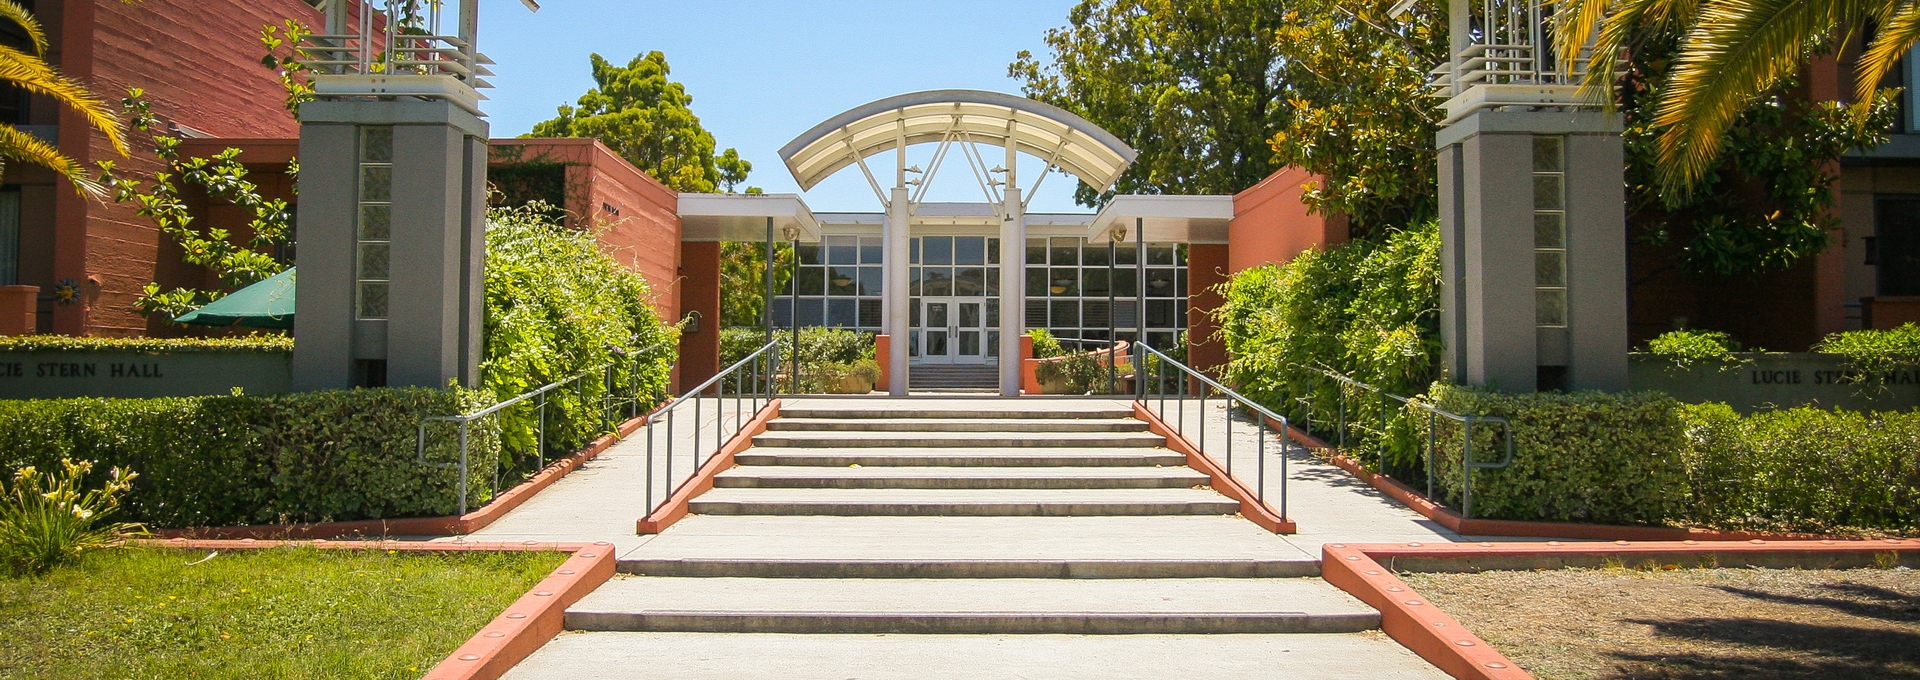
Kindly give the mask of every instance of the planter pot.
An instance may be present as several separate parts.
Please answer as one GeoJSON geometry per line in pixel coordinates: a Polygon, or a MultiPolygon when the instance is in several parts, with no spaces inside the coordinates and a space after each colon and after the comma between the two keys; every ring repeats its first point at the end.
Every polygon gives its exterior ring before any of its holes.
{"type": "Polygon", "coordinates": [[[874,383],[862,375],[848,375],[840,378],[827,386],[827,394],[867,394],[874,390],[874,383]]]}

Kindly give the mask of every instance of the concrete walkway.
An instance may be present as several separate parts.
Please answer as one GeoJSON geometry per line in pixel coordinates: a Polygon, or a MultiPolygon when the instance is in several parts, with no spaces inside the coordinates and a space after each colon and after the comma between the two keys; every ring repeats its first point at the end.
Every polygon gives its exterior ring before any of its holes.
{"type": "MultiPolygon", "coordinates": [[[[619,546],[623,573],[569,610],[567,632],[515,669],[509,678],[651,677],[780,678],[924,677],[1219,678],[1279,674],[1298,677],[1432,678],[1445,676],[1378,632],[1378,613],[1314,577],[1321,541],[1451,540],[1339,470],[1267,442],[1265,490],[1276,498],[1285,479],[1288,512],[1302,525],[1298,536],[1277,537],[1230,513],[1238,507],[1197,482],[1182,460],[1141,437],[1129,401],[1106,399],[789,399],[780,422],[698,503],[695,513],[656,537],[634,537],[633,524],[643,510],[647,448],[639,437],[622,442],[473,539],[611,540],[619,546]]],[[[1233,423],[1235,476],[1258,483],[1261,462],[1256,427],[1233,423]]],[[[1229,435],[1225,409],[1194,403],[1181,420],[1192,434],[1207,429],[1210,452],[1229,435]]],[[[682,439],[691,414],[676,414],[676,439],[682,439]]],[[[665,450],[656,446],[654,470],[660,478],[665,450]]],[[[683,453],[675,472],[692,469],[683,453]]]]}

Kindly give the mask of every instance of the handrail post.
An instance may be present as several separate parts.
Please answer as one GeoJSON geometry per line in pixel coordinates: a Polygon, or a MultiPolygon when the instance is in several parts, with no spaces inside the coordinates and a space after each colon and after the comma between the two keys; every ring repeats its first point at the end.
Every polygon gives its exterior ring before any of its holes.
{"type": "Polygon", "coordinates": [[[467,429],[467,421],[463,420],[459,424],[460,458],[461,471],[459,484],[460,490],[459,511],[458,516],[467,515],[469,483],[468,479],[469,471],[469,455],[467,429]]]}
{"type": "Polygon", "coordinates": [[[1473,468],[1472,461],[1473,417],[1468,417],[1463,424],[1463,482],[1462,515],[1463,519],[1471,519],[1471,512],[1472,474],[1473,468]]]}

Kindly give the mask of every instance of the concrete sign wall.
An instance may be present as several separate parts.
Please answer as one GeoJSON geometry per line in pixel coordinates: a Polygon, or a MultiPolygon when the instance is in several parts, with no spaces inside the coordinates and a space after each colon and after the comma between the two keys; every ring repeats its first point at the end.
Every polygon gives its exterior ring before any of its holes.
{"type": "Polygon", "coordinates": [[[29,399],[91,397],[141,398],[171,396],[226,395],[238,388],[249,394],[277,394],[290,390],[290,351],[240,351],[151,353],[100,351],[0,352],[0,399],[29,399]]]}
{"type": "Polygon", "coordinates": [[[1637,352],[1629,357],[1632,389],[1664,391],[1685,402],[1724,402],[1743,412],[1804,405],[1855,410],[1910,410],[1920,406],[1920,369],[1904,369],[1889,375],[1884,388],[1850,382],[1852,374],[1845,368],[1842,356],[1810,353],[1749,353],[1737,355],[1747,362],[1729,366],[1697,364],[1689,369],[1677,369],[1668,357],[1637,352]]]}

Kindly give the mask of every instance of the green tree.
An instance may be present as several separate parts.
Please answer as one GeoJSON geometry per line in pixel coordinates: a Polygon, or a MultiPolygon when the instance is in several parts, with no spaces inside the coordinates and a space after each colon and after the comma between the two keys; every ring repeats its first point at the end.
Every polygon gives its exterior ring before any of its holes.
{"type": "Polygon", "coordinates": [[[590,56],[595,87],[579,98],[576,106],[560,106],[556,118],[536,124],[527,137],[596,137],[634,165],[673,189],[689,192],[712,192],[725,181],[729,189],[743,181],[751,166],[732,149],[716,158],[716,141],[690,109],[692,98],[680,83],[670,80],[670,68],[662,52],[656,51],[634,57],[624,68],[610,63],[597,53],[590,56]],[[728,159],[727,174],[722,173],[720,159],[728,159]]]}
{"type": "MultiPolygon", "coordinates": [[[[1287,11],[1287,4],[1254,0],[1084,0],[1070,10],[1068,26],[1049,30],[1045,38],[1051,54],[1047,64],[1023,50],[1009,67],[1009,76],[1021,81],[1025,95],[1069,110],[1114,133],[1134,148],[1140,156],[1116,184],[1118,193],[1171,194],[1231,194],[1254,184],[1278,168],[1266,140],[1285,127],[1291,115],[1278,74],[1282,65],[1275,34],[1287,11]]],[[[1075,196],[1082,205],[1097,205],[1105,200],[1082,183],[1075,196]]]]}
{"type": "MultiPolygon", "coordinates": [[[[757,327],[761,325],[765,302],[766,251],[765,242],[723,242],[720,256],[722,284],[721,308],[722,325],[726,327],[757,327]]],[[[785,288],[791,276],[793,250],[787,243],[775,243],[773,282],[777,293],[785,288]]]]}

